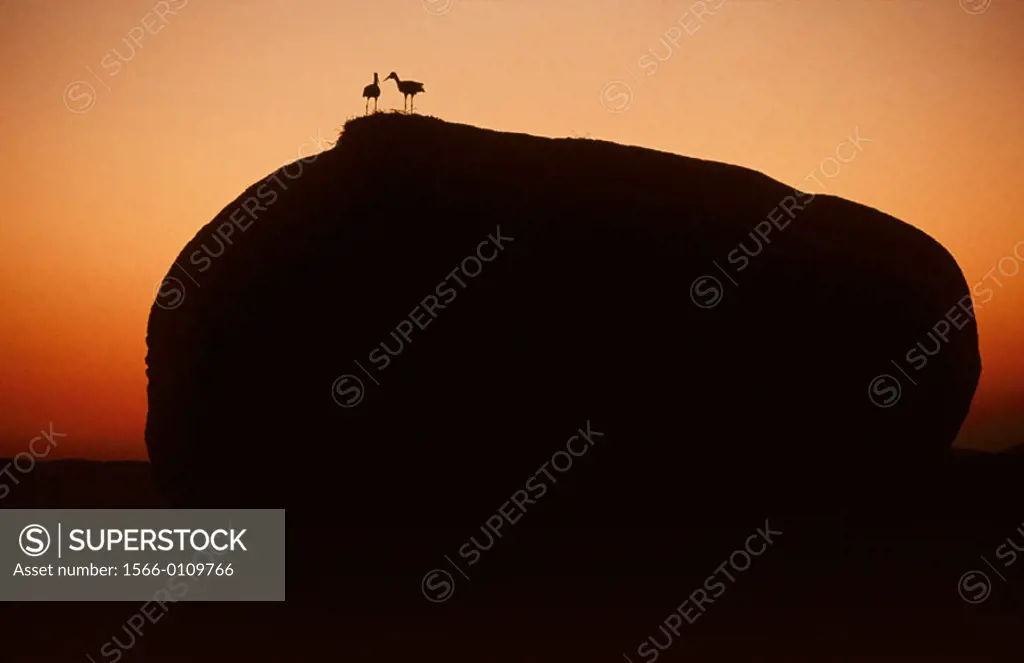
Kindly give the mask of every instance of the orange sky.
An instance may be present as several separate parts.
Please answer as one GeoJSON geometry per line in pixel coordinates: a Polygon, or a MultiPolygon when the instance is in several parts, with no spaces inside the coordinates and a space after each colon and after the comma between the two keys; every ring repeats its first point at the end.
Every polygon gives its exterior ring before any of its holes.
{"type": "MultiPolygon", "coordinates": [[[[417,110],[453,121],[545,136],[582,135],[747,166],[805,190],[833,193],[881,209],[926,230],[953,251],[971,283],[980,281],[1024,239],[1024,38],[1024,2],[1004,0],[705,0],[705,5],[688,0],[215,0],[106,0],[102,3],[47,0],[2,0],[0,6],[2,70],[0,228],[0,456],[18,453],[49,422],[66,435],[53,455],[144,459],[146,323],[154,289],[185,242],[246,186],[335,135],[345,119],[362,112],[361,90],[377,70],[425,82],[417,110]],[[805,178],[859,127],[865,148],[822,187],[805,178]]],[[[1024,441],[1024,337],[1017,328],[1024,305],[1024,275],[1001,276],[990,301],[979,312],[984,370],[976,404],[957,444],[992,449],[1024,441]]],[[[388,81],[380,108],[401,107],[401,98],[388,81]]],[[[1021,265],[1014,259],[1001,263],[1008,273],[1021,265]]]]}

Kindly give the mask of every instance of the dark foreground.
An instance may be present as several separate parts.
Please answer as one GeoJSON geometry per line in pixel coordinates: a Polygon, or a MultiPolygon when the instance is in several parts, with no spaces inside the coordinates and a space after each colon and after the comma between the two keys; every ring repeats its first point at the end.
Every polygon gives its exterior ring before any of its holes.
{"type": "MultiPolygon", "coordinates": [[[[142,606],[131,603],[1,605],[6,661],[221,661],[225,660],[458,661],[656,661],[864,661],[1020,661],[1024,587],[1024,560],[1009,552],[1024,547],[1024,501],[1020,501],[1021,458],[957,453],[943,470],[908,478],[902,489],[880,486],[875,500],[862,498],[858,504],[809,504],[802,513],[765,513],[757,518],[707,501],[679,486],[679,521],[628,529],[555,530],[531,525],[528,514],[470,566],[456,552],[477,530],[348,529],[324,510],[322,526],[288,529],[288,601],[282,604],[169,603],[156,622],[144,625],[141,637],[129,638],[123,626],[142,606]],[[746,544],[757,553],[743,571],[728,565],[729,558],[746,544]],[[694,592],[705,586],[713,590],[713,603],[697,593],[702,609],[693,606],[694,592]],[[126,649],[109,647],[115,635],[126,649]],[[692,623],[677,616],[680,605],[692,623]],[[467,579],[444,556],[458,563],[467,579]]],[[[3,501],[6,508],[165,506],[152,486],[146,464],[44,463],[3,501]]]]}

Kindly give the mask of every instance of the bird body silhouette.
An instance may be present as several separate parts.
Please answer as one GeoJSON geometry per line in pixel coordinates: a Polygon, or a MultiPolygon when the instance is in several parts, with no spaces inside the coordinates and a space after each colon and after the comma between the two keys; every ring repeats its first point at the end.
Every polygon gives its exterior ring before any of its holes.
{"type": "Polygon", "coordinates": [[[377,110],[377,103],[380,95],[379,78],[377,72],[374,72],[374,82],[371,84],[364,87],[363,93],[363,97],[366,98],[366,106],[365,113],[368,113],[368,108],[370,99],[373,99],[375,113],[377,110]]]}
{"type": "Polygon", "coordinates": [[[425,91],[423,83],[412,81],[404,81],[399,78],[397,74],[393,70],[385,80],[395,80],[398,90],[403,93],[407,108],[410,111],[414,110],[414,99],[415,95],[425,91]]]}

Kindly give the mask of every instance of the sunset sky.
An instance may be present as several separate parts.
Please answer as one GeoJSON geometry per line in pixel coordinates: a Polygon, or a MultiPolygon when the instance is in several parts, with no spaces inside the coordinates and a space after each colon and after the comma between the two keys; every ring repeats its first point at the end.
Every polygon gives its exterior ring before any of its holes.
{"type": "MultiPolygon", "coordinates": [[[[835,194],[880,209],[927,231],[952,251],[971,283],[986,282],[994,294],[979,312],[983,366],[981,385],[958,445],[995,450],[1024,441],[1024,336],[1018,327],[1024,307],[1024,272],[1017,256],[1024,255],[1024,3],[1016,0],[537,0],[107,0],[98,3],[49,0],[0,0],[2,70],[0,228],[0,456],[17,454],[50,422],[66,436],[52,457],[145,458],[145,331],[155,288],[184,244],[243,189],[279,166],[328,146],[346,119],[363,113],[362,87],[391,71],[426,84],[416,110],[455,122],[551,137],[585,136],[747,166],[803,190],[835,194]],[[823,163],[855,131],[865,140],[862,150],[836,173],[823,163]]],[[[382,85],[381,109],[401,108],[402,98],[391,81],[382,85]]]]}

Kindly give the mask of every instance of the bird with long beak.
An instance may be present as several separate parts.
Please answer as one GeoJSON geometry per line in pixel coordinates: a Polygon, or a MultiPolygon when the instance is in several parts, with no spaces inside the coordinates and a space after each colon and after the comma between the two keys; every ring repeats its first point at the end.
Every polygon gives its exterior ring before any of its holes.
{"type": "Polygon", "coordinates": [[[374,82],[371,84],[364,87],[363,93],[363,97],[366,98],[366,105],[365,114],[368,114],[368,107],[370,99],[373,98],[376,113],[377,109],[377,102],[380,95],[379,79],[378,74],[374,71],[374,82]]]}
{"type": "Polygon", "coordinates": [[[397,74],[393,70],[385,80],[395,80],[397,86],[400,92],[402,92],[406,103],[404,109],[408,112],[414,111],[414,99],[415,95],[425,91],[423,83],[412,81],[404,81],[399,78],[397,74]]]}

